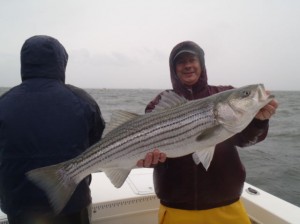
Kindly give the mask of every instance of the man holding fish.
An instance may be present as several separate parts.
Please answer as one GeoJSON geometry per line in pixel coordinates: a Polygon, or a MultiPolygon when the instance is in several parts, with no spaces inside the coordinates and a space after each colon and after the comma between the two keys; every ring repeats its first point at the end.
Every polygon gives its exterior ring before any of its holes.
{"type": "MultiPolygon", "coordinates": [[[[137,165],[140,167],[154,167],[154,181],[155,191],[161,203],[159,211],[159,224],[180,224],[184,223],[195,224],[203,223],[208,224],[251,224],[240,198],[246,176],[245,169],[239,158],[237,147],[244,147],[249,146],[264,140],[267,135],[269,125],[268,121],[276,111],[278,105],[277,101],[273,99],[259,111],[247,127],[242,131],[236,134],[224,141],[216,145],[212,155],[210,155],[211,162],[209,167],[205,167],[204,164],[195,164],[195,160],[191,154],[185,156],[174,158],[166,158],[166,154],[157,150],[148,153],[145,159],[138,161],[137,165]]],[[[191,41],[186,41],[176,45],[171,52],[169,60],[171,80],[174,92],[184,97],[189,100],[193,100],[207,97],[220,92],[234,88],[231,86],[216,86],[208,85],[204,56],[204,51],[195,43],[191,41]]],[[[160,102],[163,92],[150,102],[146,108],[146,112],[148,113],[155,109],[156,105],[160,102]]]]}

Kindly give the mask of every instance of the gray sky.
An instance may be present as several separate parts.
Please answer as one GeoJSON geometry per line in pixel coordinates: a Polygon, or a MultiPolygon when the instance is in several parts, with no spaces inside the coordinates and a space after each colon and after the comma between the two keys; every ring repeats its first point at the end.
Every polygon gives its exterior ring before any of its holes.
{"type": "Polygon", "coordinates": [[[264,83],[267,89],[274,90],[300,90],[300,1],[294,0],[116,0],[0,0],[0,86],[10,87],[21,83],[19,55],[21,47],[25,40],[34,35],[43,34],[55,37],[64,45],[69,54],[69,59],[66,82],[83,88],[141,88],[162,89],[171,88],[168,60],[171,49],[178,43],[185,40],[192,40],[199,44],[205,51],[209,83],[213,85],[225,85],[230,84],[236,87],[256,83],[264,83]]]}

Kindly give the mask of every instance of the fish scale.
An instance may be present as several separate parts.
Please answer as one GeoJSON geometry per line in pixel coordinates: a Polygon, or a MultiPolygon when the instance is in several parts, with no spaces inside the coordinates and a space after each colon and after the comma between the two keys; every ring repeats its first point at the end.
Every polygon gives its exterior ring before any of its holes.
{"type": "MultiPolygon", "coordinates": [[[[155,120],[151,122],[151,126],[148,126],[148,131],[143,128],[139,128],[145,132],[138,137],[133,134],[130,135],[130,139],[125,138],[122,136],[128,136],[127,129],[130,123],[123,128],[121,128],[118,132],[114,132],[110,139],[115,139],[118,144],[116,146],[112,143],[108,143],[108,148],[102,148],[108,155],[103,154],[101,155],[95,156],[97,151],[101,148],[102,144],[106,145],[106,142],[100,142],[100,145],[89,153],[86,158],[79,158],[78,165],[86,169],[87,167],[92,167],[103,161],[103,156],[109,161],[122,157],[119,153],[124,151],[128,154],[133,155],[138,151],[139,154],[146,152],[151,149],[149,147],[143,150],[138,150],[149,145],[151,142],[156,140],[154,136],[157,136],[157,147],[164,152],[164,148],[175,143],[184,141],[186,135],[192,137],[204,129],[214,126],[213,109],[211,104],[209,108],[204,108],[204,110],[191,110],[190,113],[185,113],[185,116],[180,117],[176,111],[172,115],[174,116],[166,116],[165,123],[161,122],[159,118],[164,115],[158,114],[156,121],[159,121],[160,125],[158,127],[155,120]],[[176,139],[177,140],[172,142],[166,141],[166,140],[176,139]],[[156,135],[151,135],[154,131],[158,131],[156,135]],[[117,147],[122,147],[122,149],[115,151],[117,147]],[[189,135],[190,131],[194,133],[193,135],[189,135]],[[174,117],[173,121],[168,117],[174,117]],[[84,161],[84,165],[79,165],[83,161],[84,161]],[[204,118],[208,122],[203,122],[204,118]],[[172,131],[176,133],[178,134],[172,134],[172,131]],[[122,139],[121,143],[118,138],[122,139]],[[201,121],[197,123],[198,119],[201,121]],[[194,130],[198,127],[197,131],[194,130]],[[207,116],[203,116],[204,113],[207,116]],[[162,144],[161,142],[166,142],[162,144]]],[[[70,175],[76,175],[84,171],[78,169],[70,173],[70,175]]],[[[137,130],[136,133],[139,134],[141,130],[137,130]]],[[[191,106],[192,109],[196,106],[191,106]]]]}
{"type": "MultiPolygon", "coordinates": [[[[102,145],[107,142],[100,142],[99,146],[94,148],[86,157],[79,157],[77,161],[73,161],[70,165],[71,167],[66,168],[68,175],[74,177],[78,175],[82,172],[89,172],[90,169],[105,160],[109,163],[111,161],[123,157],[122,152],[126,152],[125,154],[136,157],[136,153],[143,154],[149,150],[149,147],[145,148],[146,146],[150,145],[151,141],[155,141],[157,138],[157,148],[159,148],[162,152],[167,146],[182,142],[186,139],[186,135],[192,137],[198,133],[196,127],[201,130],[210,127],[214,126],[214,119],[212,118],[213,114],[212,104],[210,108],[204,108],[204,110],[194,110],[179,119],[175,115],[173,120],[167,119],[163,126],[161,123],[159,127],[157,127],[156,123],[152,123],[151,127],[147,126],[149,130],[137,137],[134,135],[130,135],[132,139],[125,139],[121,137],[124,135],[128,135],[126,131],[127,127],[126,126],[118,132],[114,133],[114,136],[109,136],[113,139],[117,138],[117,136],[125,141],[120,143],[117,139],[116,141],[121,145],[122,149],[117,151],[115,149],[119,147],[119,145],[115,146],[109,142],[108,146],[111,148],[103,148],[103,151],[107,152],[100,155],[96,153],[102,145]],[[156,129],[158,133],[155,136],[151,135],[156,129]],[[176,133],[177,134],[172,134],[172,130],[176,133]],[[194,131],[193,135],[188,134],[194,131]],[[207,122],[202,122],[205,118],[207,122]],[[76,166],[72,165],[76,162],[76,166]],[[145,150],[138,150],[143,148],[145,150]],[[190,127],[190,123],[193,123],[190,127]],[[173,141],[169,141],[173,139],[173,141]]],[[[185,154],[191,153],[189,151],[185,154]]]]}

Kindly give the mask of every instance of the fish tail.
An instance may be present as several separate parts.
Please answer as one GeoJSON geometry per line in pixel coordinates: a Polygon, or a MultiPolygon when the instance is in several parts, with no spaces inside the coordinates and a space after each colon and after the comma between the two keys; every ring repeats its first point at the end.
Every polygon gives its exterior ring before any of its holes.
{"type": "Polygon", "coordinates": [[[65,206],[75,190],[77,186],[78,182],[70,177],[67,172],[64,168],[63,164],[58,164],[50,166],[35,169],[30,171],[26,173],[28,179],[34,183],[41,189],[45,192],[55,213],[55,214],[59,214],[65,206]]]}

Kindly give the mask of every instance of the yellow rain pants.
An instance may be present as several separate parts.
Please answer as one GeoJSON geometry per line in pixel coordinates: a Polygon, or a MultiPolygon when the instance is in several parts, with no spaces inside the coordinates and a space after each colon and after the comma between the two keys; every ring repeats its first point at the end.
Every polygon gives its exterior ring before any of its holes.
{"type": "Polygon", "coordinates": [[[175,209],[167,207],[160,205],[159,212],[159,224],[251,224],[250,220],[247,214],[242,202],[240,200],[236,202],[229,205],[211,209],[205,210],[187,210],[175,209]]]}

